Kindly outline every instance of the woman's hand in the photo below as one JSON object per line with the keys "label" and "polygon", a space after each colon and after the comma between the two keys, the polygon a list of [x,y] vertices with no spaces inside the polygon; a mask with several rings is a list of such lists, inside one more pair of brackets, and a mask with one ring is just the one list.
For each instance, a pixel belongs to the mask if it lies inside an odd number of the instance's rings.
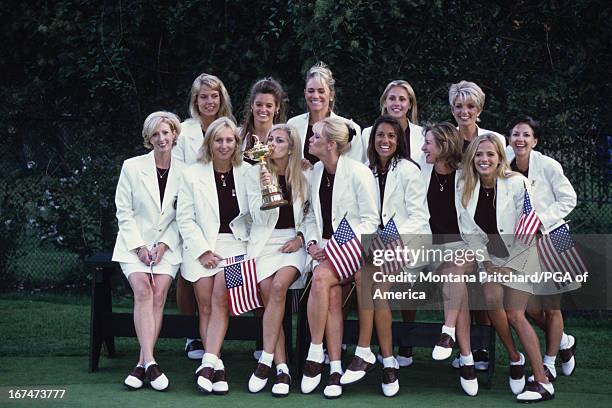
{"label": "woman's hand", "polygon": [[325,251],[321,248],[320,248],[318,244],[313,244],[309,246],[308,252],[311,256],[311,257],[319,262],[322,262],[326,260]]}
{"label": "woman's hand", "polygon": [[166,250],[168,249],[168,247],[165,243],[161,242],[154,246],[150,252],[150,256],[152,260],[154,260],[155,264],[158,265],[161,261],[162,260]]}
{"label": "woman's hand", "polygon": [[215,268],[222,259],[219,255],[209,250],[204,253],[198,258],[199,262],[206,268],[210,269]]}
{"label": "woman's hand", "polygon": [[301,248],[302,246],[302,239],[298,236],[295,237],[295,238],[291,240],[286,242],[281,248],[280,251],[283,253],[291,253],[295,252]]}
{"label": "woman's hand", "polygon": [[306,171],[312,169],[313,167],[313,166],[309,160],[305,158],[303,159],[302,160],[302,170]]}
{"label": "woman's hand", "polygon": [[260,175],[260,180],[262,185],[268,185],[272,183],[272,177],[267,168],[266,168],[262,166],[261,168]]}
{"label": "woman's hand", "polygon": [[152,258],[151,254],[146,246],[143,246],[138,249],[136,253],[140,261],[146,265],[149,266],[151,262]]}

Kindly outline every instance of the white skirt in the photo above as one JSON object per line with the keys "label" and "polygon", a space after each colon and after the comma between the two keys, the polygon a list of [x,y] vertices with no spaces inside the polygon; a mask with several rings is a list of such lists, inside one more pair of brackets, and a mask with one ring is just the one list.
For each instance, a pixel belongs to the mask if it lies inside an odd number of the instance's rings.
{"label": "white skirt", "polygon": [[301,248],[292,253],[283,253],[280,251],[283,245],[296,237],[296,232],[295,228],[288,228],[286,229],[274,229],[270,237],[266,243],[261,253],[256,258],[257,280],[259,282],[271,276],[281,268],[285,266],[292,266],[296,268],[301,276],[305,270],[306,254],[305,249]]}
{"label": "white skirt", "polygon": [[[139,261],[139,262],[128,263],[122,262],[119,263],[121,268],[124,275],[128,278],[130,274],[136,272],[151,273],[151,268],[143,263]],[[162,261],[158,265],[154,265],[153,270],[153,274],[159,274],[170,275],[174,279],[178,271],[179,265],[172,265],[162,258]]]}
{"label": "white skirt", "polygon": [[[181,266],[181,274],[186,281],[195,282],[201,278],[215,276],[218,272],[222,272],[226,262],[223,259],[215,268],[206,268],[200,263],[198,259],[186,259],[184,256]],[[246,242],[236,240],[232,233],[220,233],[218,237],[213,251],[224,259],[229,257],[246,254]]]}

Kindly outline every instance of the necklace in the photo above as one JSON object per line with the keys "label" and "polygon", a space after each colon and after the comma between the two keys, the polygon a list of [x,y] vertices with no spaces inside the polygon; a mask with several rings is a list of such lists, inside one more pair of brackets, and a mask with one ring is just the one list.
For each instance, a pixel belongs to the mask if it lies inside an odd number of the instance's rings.
{"label": "necklace", "polygon": [[215,170],[215,173],[217,173],[221,182],[223,187],[227,187],[227,185],[226,181],[230,171],[231,171],[231,169],[226,172],[222,172]]}
{"label": "necklace", "polygon": [[442,184],[440,181],[438,174],[434,169],[433,171],[436,178],[437,182],[439,185],[440,186],[439,191],[442,192],[444,191],[444,188],[449,179],[448,175],[444,175],[444,181]]}
{"label": "necklace", "polygon": [[169,168],[165,169],[165,171],[160,172],[160,169],[156,167],[156,171],[159,178],[162,179],[164,178],[169,171]]}
{"label": "necklace", "polygon": [[490,197],[493,192],[494,194],[495,187],[487,188],[483,186],[481,186],[481,190],[484,192],[486,197]]}

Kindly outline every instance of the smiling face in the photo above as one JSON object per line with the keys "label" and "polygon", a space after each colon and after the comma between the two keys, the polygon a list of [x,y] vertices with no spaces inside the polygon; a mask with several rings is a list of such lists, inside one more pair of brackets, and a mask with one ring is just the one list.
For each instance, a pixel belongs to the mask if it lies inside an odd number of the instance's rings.
{"label": "smiling face", "polygon": [[153,150],[157,153],[169,152],[172,149],[174,140],[176,139],[176,132],[173,131],[168,123],[164,122],[160,122],[157,126],[154,131],[151,135],[149,139],[149,143],[153,146]]}
{"label": "smiling face", "polygon": [[253,119],[256,124],[260,124],[264,126],[272,126],[274,118],[275,113],[279,108],[276,102],[274,95],[265,93],[258,93],[255,97],[251,106],[253,114]]}
{"label": "smiling face", "polygon": [[290,149],[289,136],[284,130],[278,129],[271,132],[268,136],[267,143],[273,150],[270,156],[270,159],[277,160],[285,158],[290,155]]}
{"label": "smiling face", "polygon": [[423,145],[421,149],[425,155],[426,163],[435,164],[441,153],[441,149],[438,145],[432,132],[428,131],[425,136]]}
{"label": "smiling face", "polygon": [[481,114],[482,110],[472,99],[464,99],[457,97],[451,109],[453,115],[458,126],[463,127],[468,127],[475,126],[478,116]]}
{"label": "smiling face", "polygon": [[535,137],[533,129],[528,124],[524,123],[519,123],[511,130],[510,140],[510,144],[514,151],[516,157],[524,157],[528,158],[531,152],[537,143],[537,139]]}
{"label": "smiling face", "polygon": [[212,156],[215,161],[223,162],[231,160],[233,155],[236,148],[236,138],[231,128],[225,126],[221,131],[217,133],[212,143]]}
{"label": "smiling face", "polygon": [[406,117],[411,106],[408,93],[403,87],[399,86],[394,86],[389,90],[385,99],[385,109],[388,114],[396,119],[401,119]]}
{"label": "smiling face", "polygon": [[330,91],[329,87],[316,77],[312,77],[307,81],[304,93],[309,112],[319,112],[326,116],[330,110],[330,100],[333,96]]}
{"label": "smiling face", "polygon": [[219,111],[221,100],[220,92],[209,88],[205,86],[202,86],[197,96],[197,102],[198,110],[201,116],[213,119],[215,118]]}
{"label": "smiling face", "polygon": [[378,125],[375,131],[375,135],[374,139],[376,152],[385,166],[394,155],[397,149],[398,139],[398,135],[396,135],[394,127],[389,124],[383,122]]}
{"label": "smiling face", "polygon": [[473,162],[476,170],[482,180],[490,181],[494,179],[497,169],[500,164],[500,157],[494,144],[488,140],[484,140],[479,145],[476,151]]}

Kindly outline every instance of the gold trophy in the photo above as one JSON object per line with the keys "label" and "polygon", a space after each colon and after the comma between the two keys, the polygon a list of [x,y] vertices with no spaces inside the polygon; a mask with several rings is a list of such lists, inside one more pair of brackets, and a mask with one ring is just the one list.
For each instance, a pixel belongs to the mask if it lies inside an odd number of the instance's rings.
{"label": "gold trophy", "polygon": [[[261,191],[262,195],[263,203],[260,208],[262,210],[267,210],[290,204],[284,199],[281,188],[272,182],[268,184],[262,185]],[[256,139],[254,146],[250,149],[244,151],[244,155],[250,159],[259,162],[262,169],[268,170],[267,167],[267,158],[269,157],[273,150],[269,145],[262,144],[256,135],[251,135]]]}

